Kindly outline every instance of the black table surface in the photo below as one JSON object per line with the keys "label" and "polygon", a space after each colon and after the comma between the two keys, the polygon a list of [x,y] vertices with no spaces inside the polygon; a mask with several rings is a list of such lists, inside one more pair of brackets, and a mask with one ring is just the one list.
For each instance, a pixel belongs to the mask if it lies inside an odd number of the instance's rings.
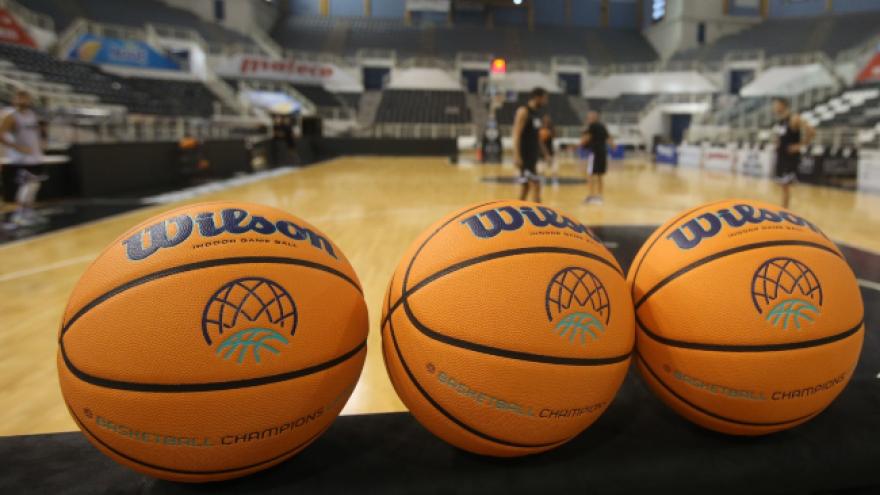
{"label": "black table surface", "polygon": [[[340,417],[322,437],[296,457],[268,470],[236,480],[198,485],[168,482],[144,476],[115,463],[91,446],[79,432],[0,438],[0,494],[35,493],[341,493],[575,493],[867,493],[880,494],[880,319],[880,292],[863,287],[868,327],[861,359],[849,385],[827,410],[801,427],[762,437],[732,437],[705,430],[682,419],[653,396],[633,369],[607,412],[590,428],[568,444],[545,454],[513,459],[483,458],[451,447],[429,433],[408,413],[376,414]],[[845,251],[860,278],[878,266],[878,256],[849,250]],[[620,259],[632,259],[628,232],[616,232]],[[634,238],[645,238],[641,231]]]}

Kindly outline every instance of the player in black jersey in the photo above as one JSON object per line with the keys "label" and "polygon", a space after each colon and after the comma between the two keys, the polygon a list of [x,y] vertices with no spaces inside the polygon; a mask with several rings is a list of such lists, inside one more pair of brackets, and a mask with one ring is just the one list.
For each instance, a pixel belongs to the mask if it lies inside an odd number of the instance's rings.
{"label": "player in black jersey", "polygon": [[528,196],[531,188],[534,192],[534,201],[541,202],[540,187],[540,178],[537,173],[537,163],[542,154],[539,139],[538,132],[541,127],[541,117],[538,111],[546,106],[549,100],[549,95],[545,89],[537,87],[531,91],[527,104],[518,108],[514,120],[512,133],[514,160],[515,165],[520,169],[522,187],[520,199],[525,200]]}
{"label": "player in black jersey", "polygon": [[603,204],[603,179],[607,169],[608,149],[614,147],[614,141],[606,127],[600,120],[600,113],[596,111],[589,111],[587,117],[588,127],[582,132],[581,146],[590,150],[592,155],[589,172],[591,176],[589,183],[589,193],[584,202],[590,204]]}
{"label": "player in black jersey", "polygon": [[812,140],[815,134],[815,130],[797,114],[791,112],[789,102],[783,98],[773,98],[773,110],[778,119],[773,129],[776,139],[776,165],[775,175],[782,188],[782,206],[788,208],[790,203],[791,185],[797,180],[796,171],[803,151]]}

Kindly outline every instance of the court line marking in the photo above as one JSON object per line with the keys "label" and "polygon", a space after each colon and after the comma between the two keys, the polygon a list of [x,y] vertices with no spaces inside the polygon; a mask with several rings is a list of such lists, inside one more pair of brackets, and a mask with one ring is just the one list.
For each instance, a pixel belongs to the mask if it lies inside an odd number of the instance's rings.
{"label": "court line marking", "polygon": [[880,292],[880,282],[878,282],[862,279],[858,279],[859,285],[865,288]]}
{"label": "court line marking", "polygon": [[93,261],[98,254],[90,254],[77,257],[71,258],[48,264],[26,269],[0,275],[0,283],[2,283],[17,279],[26,277],[45,272],[87,262]]}

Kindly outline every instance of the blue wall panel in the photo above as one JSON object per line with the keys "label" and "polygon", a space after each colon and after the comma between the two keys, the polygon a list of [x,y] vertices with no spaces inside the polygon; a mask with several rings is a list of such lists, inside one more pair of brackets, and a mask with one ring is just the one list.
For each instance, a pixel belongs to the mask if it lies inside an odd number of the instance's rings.
{"label": "blue wall panel", "polygon": [[498,26],[528,26],[528,13],[526,9],[522,8],[497,8],[493,11],[494,23]]}
{"label": "blue wall panel", "polygon": [[565,7],[565,0],[541,0],[533,3],[534,15],[534,20],[537,25],[562,25],[566,24]]}
{"label": "blue wall panel", "polygon": [[841,13],[872,11],[880,11],[880,1],[876,0],[835,0],[833,3],[833,8],[834,12]]}
{"label": "blue wall panel", "polygon": [[372,0],[372,16],[384,18],[396,18],[400,19],[404,18],[405,10],[405,0]]}
{"label": "blue wall panel", "polygon": [[744,16],[756,16],[760,15],[760,1],[751,0],[746,2],[746,1],[731,0],[729,10],[729,15]]}
{"label": "blue wall panel", "polygon": [[290,0],[290,7],[292,15],[305,16],[315,16],[320,15],[320,0]]}
{"label": "blue wall panel", "polygon": [[601,18],[600,14],[601,4],[601,0],[572,0],[572,24],[584,26],[599,26]]}
{"label": "blue wall panel", "polygon": [[609,2],[609,26],[614,28],[635,29],[640,28],[637,24],[638,12],[638,3],[634,0],[621,0],[613,1]]}
{"label": "blue wall panel", "polygon": [[363,0],[330,0],[329,7],[329,12],[331,16],[352,17],[359,17],[364,15],[364,4]]}
{"label": "blue wall panel", "polygon": [[770,0],[769,5],[769,17],[787,17],[810,16],[822,15],[826,11],[826,0]]}

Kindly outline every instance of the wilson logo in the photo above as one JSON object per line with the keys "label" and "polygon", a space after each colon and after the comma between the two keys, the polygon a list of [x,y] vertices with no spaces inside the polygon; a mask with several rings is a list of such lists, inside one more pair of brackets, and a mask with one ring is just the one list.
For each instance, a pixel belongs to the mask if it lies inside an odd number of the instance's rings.
{"label": "wilson logo", "polygon": [[597,241],[598,240],[589,228],[547,207],[541,207],[533,208],[529,206],[524,206],[517,208],[510,206],[504,206],[477,213],[461,221],[462,224],[467,226],[473,235],[480,238],[492,238],[504,232],[511,232],[519,230],[528,223],[534,227],[543,228],[565,229],[578,234],[584,234]]}
{"label": "wilson logo", "polygon": [[553,328],[554,333],[570,342],[585,345],[592,340],[598,340],[609,322],[611,314],[611,304],[604,284],[591,271],[578,267],[567,267],[554,275],[548,285],[545,300],[546,314],[550,322],[557,321]]}
{"label": "wilson logo", "polygon": [[740,228],[747,225],[756,225],[766,223],[786,223],[792,225],[806,227],[817,233],[824,236],[820,229],[808,221],[787,211],[773,211],[763,208],[757,209],[747,204],[739,204],[732,207],[702,214],[689,220],[668,235],[667,239],[673,241],[682,250],[692,249],[697,246],[705,239],[713,237],[722,231],[725,225],[731,228]]}
{"label": "wilson logo", "polygon": [[251,233],[265,235],[278,233],[292,240],[308,241],[313,247],[324,251],[335,259],[337,257],[331,243],[325,238],[309,229],[286,220],[274,222],[262,216],[252,215],[246,210],[230,208],[219,211],[220,223],[216,223],[215,212],[202,212],[193,217],[184,214],[168,218],[147,227],[122,241],[125,247],[128,259],[135,261],[146,259],[161,249],[177,246],[189,238],[197,228],[198,234],[205,238],[215,237],[225,233],[236,235]]}
{"label": "wilson logo", "polygon": [[764,315],[765,320],[775,327],[781,327],[784,331],[791,327],[802,330],[802,323],[812,323],[821,310],[823,295],[821,284],[813,271],[803,263],[788,257],[776,257],[766,261],[755,272],[752,282],[752,301],[758,313]]}
{"label": "wilson logo", "polygon": [[215,348],[215,353],[218,357],[241,364],[251,360],[258,364],[268,355],[278,355],[281,351],[281,346],[289,345],[289,339],[295,332],[298,322],[297,308],[290,294],[280,284],[264,278],[252,277],[238,279],[224,285],[211,296],[205,307],[202,319],[202,332],[206,343]]}

